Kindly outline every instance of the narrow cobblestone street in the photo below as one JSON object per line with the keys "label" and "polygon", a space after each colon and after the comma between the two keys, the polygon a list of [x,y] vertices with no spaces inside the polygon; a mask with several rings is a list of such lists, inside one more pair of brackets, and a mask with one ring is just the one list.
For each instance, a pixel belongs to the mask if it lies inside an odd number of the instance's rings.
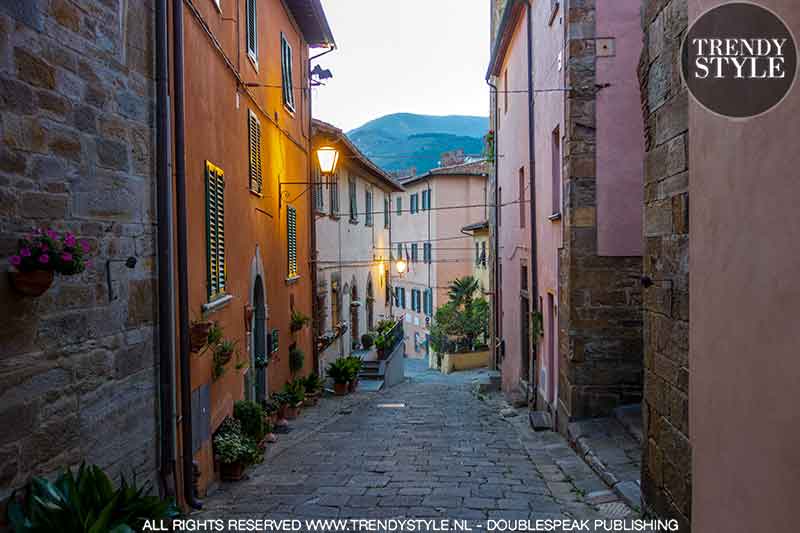
{"label": "narrow cobblestone street", "polygon": [[206,500],[205,511],[194,515],[198,518],[267,518],[272,519],[428,517],[471,520],[560,518],[587,519],[621,517],[632,513],[577,456],[560,435],[551,432],[535,433],[529,430],[526,417],[505,410],[506,418],[499,413],[505,406],[500,394],[478,395],[471,384],[479,372],[461,372],[446,376],[420,368],[419,362],[407,362],[407,382],[380,393],[361,393],[346,398],[326,397],[317,408],[310,409],[292,423],[293,430],[270,449],[264,463],[252,469],[247,481],[224,485]]}

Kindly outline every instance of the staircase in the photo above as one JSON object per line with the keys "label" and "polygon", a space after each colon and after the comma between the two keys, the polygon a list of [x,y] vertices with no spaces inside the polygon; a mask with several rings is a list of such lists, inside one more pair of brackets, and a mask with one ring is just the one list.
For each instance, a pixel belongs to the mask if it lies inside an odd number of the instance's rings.
{"label": "staircase", "polygon": [[362,392],[378,391],[384,386],[385,365],[385,361],[366,361],[366,360],[362,362],[362,367],[359,373],[359,381],[358,390]]}

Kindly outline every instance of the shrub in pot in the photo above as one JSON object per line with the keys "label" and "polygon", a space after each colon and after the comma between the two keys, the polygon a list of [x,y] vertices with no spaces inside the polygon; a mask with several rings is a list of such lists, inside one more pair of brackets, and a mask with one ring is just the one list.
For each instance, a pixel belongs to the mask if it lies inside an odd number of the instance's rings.
{"label": "shrub in pot", "polygon": [[299,414],[305,398],[305,393],[304,378],[298,378],[286,384],[283,391],[287,399],[287,408],[286,412],[287,418],[292,419],[296,418]]}
{"label": "shrub in pot", "polygon": [[369,350],[374,344],[374,335],[371,333],[366,333],[361,336],[361,342],[362,346],[365,350]]}
{"label": "shrub in pot", "polygon": [[351,366],[346,357],[341,357],[330,363],[327,369],[327,374],[334,382],[334,391],[336,395],[341,396],[346,395],[348,391],[348,384],[351,374]]}
{"label": "shrub in pot", "polygon": [[310,321],[310,317],[306,316],[301,312],[293,310],[291,315],[290,324],[290,330],[293,332],[297,332],[303,329]]}
{"label": "shrub in pot", "polygon": [[220,473],[223,480],[228,481],[236,481],[242,479],[246,466],[261,461],[261,454],[256,442],[245,434],[239,421],[229,417],[224,421],[213,440],[214,452],[220,463]]}
{"label": "shrub in pot", "polygon": [[321,395],[323,384],[317,373],[313,373],[305,378],[304,383],[306,395],[305,401],[305,405],[316,405]]}
{"label": "shrub in pot", "polygon": [[286,416],[288,407],[289,400],[285,393],[277,392],[272,394],[271,398],[277,406],[275,428],[276,433],[283,433],[287,432],[288,421]]}
{"label": "shrub in pot", "polygon": [[259,443],[263,440],[266,433],[263,410],[261,406],[257,402],[246,400],[241,400],[234,403],[234,418],[240,422],[242,431],[246,436]]}
{"label": "shrub in pot", "polygon": [[302,369],[304,365],[304,352],[295,345],[292,345],[289,350],[289,366],[291,374],[294,375]]}
{"label": "shrub in pot", "polygon": [[362,361],[360,357],[353,356],[346,357],[348,369],[348,387],[350,392],[354,392],[356,390],[358,382],[358,378],[362,365]]}
{"label": "shrub in pot", "polygon": [[65,533],[105,532],[122,533],[142,531],[146,520],[164,521],[168,525],[172,518],[180,517],[180,511],[172,501],[161,499],[153,495],[149,484],[137,486],[135,476],[130,484],[123,475],[119,486],[115,488],[106,474],[98,466],[82,464],[76,474],[66,469],[53,481],[35,476],[25,487],[12,495],[7,506],[8,520],[14,532],[21,533],[56,532]]}

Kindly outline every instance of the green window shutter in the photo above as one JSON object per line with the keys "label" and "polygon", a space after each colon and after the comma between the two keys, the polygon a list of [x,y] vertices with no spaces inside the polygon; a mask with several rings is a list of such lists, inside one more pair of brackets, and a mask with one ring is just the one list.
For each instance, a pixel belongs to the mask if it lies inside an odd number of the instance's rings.
{"label": "green window shutter", "polygon": [[402,198],[398,196],[396,199],[396,214],[397,216],[401,216],[402,212]]}
{"label": "green window shutter", "polygon": [[416,243],[412,243],[411,248],[411,258],[412,262],[417,262],[418,260],[418,244]]}
{"label": "green window shutter", "polygon": [[262,162],[261,155],[261,140],[260,123],[252,110],[249,114],[248,127],[249,149],[249,174],[250,190],[258,194],[263,194],[263,189]]}
{"label": "green window shutter", "polygon": [[282,75],[283,103],[291,110],[295,111],[295,104],[293,88],[292,55],[292,50],[290,45],[284,34],[281,32],[281,53]]}
{"label": "green window shutter", "polygon": [[389,228],[390,224],[390,200],[388,195],[384,193],[384,228]]}
{"label": "green window shutter", "polygon": [[246,0],[246,33],[248,53],[255,59],[257,59],[257,7],[256,9],[257,0]]}
{"label": "green window shutter", "polygon": [[287,208],[287,236],[288,258],[288,277],[292,278],[298,275],[297,239],[297,225],[296,208],[289,206]]}
{"label": "green window shutter", "polygon": [[205,169],[206,175],[205,185],[206,199],[207,277],[207,293],[209,300],[225,292],[226,263],[225,258],[224,209],[224,171],[207,161]]}
{"label": "green window shutter", "polygon": [[365,208],[366,212],[365,217],[365,224],[368,226],[373,226],[372,199],[372,192],[368,190],[365,193]]}

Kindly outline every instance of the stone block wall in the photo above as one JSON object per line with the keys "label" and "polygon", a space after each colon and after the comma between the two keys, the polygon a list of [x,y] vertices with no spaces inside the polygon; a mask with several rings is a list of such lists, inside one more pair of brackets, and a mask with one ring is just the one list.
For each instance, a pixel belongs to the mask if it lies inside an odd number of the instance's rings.
{"label": "stone block wall", "polygon": [[607,415],[618,405],[640,402],[642,394],[642,360],[641,257],[614,257],[598,255],[597,233],[596,146],[596,85],[595,0],[577,0],[569,2],[565,16],[567,39],[565,66],[565,85],[571,89],[566,95],[564,154],[563,246],[559,259],[559,430],[565,433],[570,420]]}
{"label": "stone block wall", "polygon": [[689,180],[688,157],[688,96],[680,74],[680,47],[688,25],[687,0],[643,0],[643,25],[646,37],[639,70],[646,138],[645,181],[645,244],[644,275],[653,282],[644,292],[645,326],[645,394],[643,406],[645,442],[642,477],[643,497],[648,510],[656,515],[679,519],[682,532],[688,531],[691,515],[691,451],[688,402],[689,366],[689,259],[688,190]]}
{"label": "stone block wall", "polygon": [[[113,475],[136,470],[140,480],[154,477],[157,467],[157,406],[156,305],[153,40],[154,12],[150,0],[0,0],[0,271],[0,488],[0,502],[33,475],[50,475],[62,467],[86,461],[100,465]],[[17,240],[37,226],[70,231],[91,244],[93,265],[79,276],[57,277],[53,286],[40,298],[21,297],[8,285],[7,258],[16,251]],[[133,270],[123,264],[128,256],[138,259]]]}

